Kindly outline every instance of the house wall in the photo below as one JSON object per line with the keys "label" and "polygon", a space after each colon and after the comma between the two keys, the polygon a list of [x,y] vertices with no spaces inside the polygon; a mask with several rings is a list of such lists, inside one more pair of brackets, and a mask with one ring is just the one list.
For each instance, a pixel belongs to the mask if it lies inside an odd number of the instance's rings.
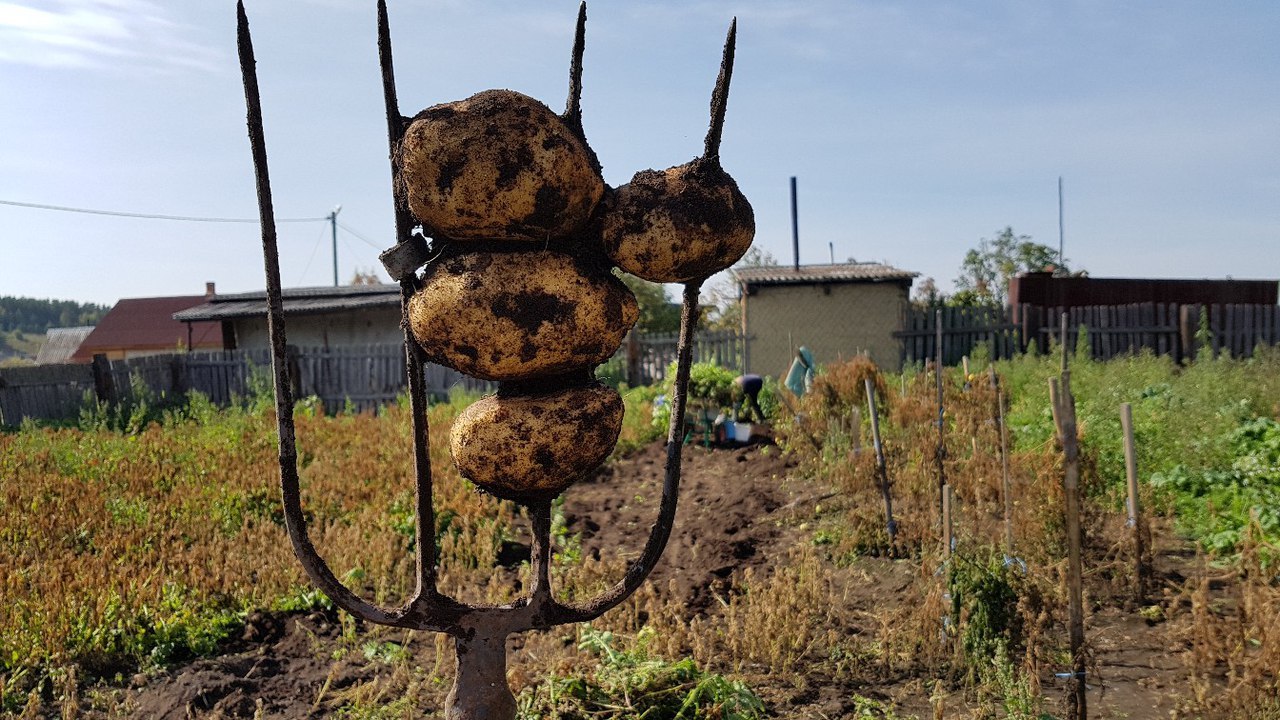
{"label": "house wall", "polygon": [[[403,342],[403,335],[399,325],[401,312],[398,307],[388,308],[366,309],[355,312],[308,315],[288,315],[285,319],[287,344],[295,346],[318,347],[376,344],[395,344]],[[270,348],[270,341],[265,318],[241,318],[233,321],[236,349]]]}
{"label": "house wall", "polygon": [[898,370],[900,363],[900,342],[892,334],[900,329],[908,298],[908,285],[883,281],[879,283],[845,283],[774,285],[756,286],[743,299],[744,327],[747,339],[747,363],[749,372],[777,377],[788,370],[794,354],[792,347],[808,346],[818,364],[824,364],[865,352],[883,369]]}

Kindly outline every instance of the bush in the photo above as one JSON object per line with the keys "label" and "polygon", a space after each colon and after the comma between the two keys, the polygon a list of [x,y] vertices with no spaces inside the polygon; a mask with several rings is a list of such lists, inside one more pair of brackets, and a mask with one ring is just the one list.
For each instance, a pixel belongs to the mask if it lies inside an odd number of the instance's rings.
{"label": "bush", "polygon": [[[687,412],[696,406],[705,412],[717,412],[733,405],[735,381],[738,376],[734,371],[710,362],[700,362],[691,364],[688,394],[688,407]],[[653,424],[664,434],[668,431],[672,401],[675,393],[676,363],[672,363],[667,369],[666,377],[661,386],[661,392],[653,406]]]}

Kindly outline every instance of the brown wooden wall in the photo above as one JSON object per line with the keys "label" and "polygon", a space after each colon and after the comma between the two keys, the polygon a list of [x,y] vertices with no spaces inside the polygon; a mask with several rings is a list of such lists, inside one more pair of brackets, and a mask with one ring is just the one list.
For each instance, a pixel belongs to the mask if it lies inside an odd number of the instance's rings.
{"label": "brown wooden wall", "polygon": [[1021,305],[1063,308],[1094,306],[1114,306],[1150,303],[1184,305],[1276,305],[1280,294],[1280,282],[1273,280],[1203,280],[1099,278],[1077,277],[1056,278],[1047,273],[1030,273],[1011,279],[1009,290],[1009,306],[1016,309]]}

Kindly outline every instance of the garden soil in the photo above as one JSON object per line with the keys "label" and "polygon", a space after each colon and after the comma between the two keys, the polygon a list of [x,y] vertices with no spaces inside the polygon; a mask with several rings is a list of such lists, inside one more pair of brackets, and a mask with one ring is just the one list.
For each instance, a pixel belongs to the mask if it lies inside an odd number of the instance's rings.
{"label": "garden soil", "polygon": [[[254,613],[240,634],[225,644],[220,655],[134,678],[128,687],[109,691],[130,717],[175,720],[191,718],[318,718],[333,715],[332,699],[392,672],[390,666],[361,652],[336,652],[351,645],[351,632],[336,612]],[[817,506],[831,496],[829,488],[795,477],[789,461],[768,440],[741,447],[690,447],[686,449],[679,509],[670,543],[650,582],[659,595],[673,594],[687,606],[688,618],[716,611],[732,590],[732,580],[748,567],[767,575],[771,562],[812,534],[807,525]],[[1187,671],[1181,659],[1186,649],[1164,623],[1146,620],[1113,602],[1098,601],[1086,629],[1097,667],[1090,681],[1091,718],[1168,718],[1186,688]],[[570,532],[581,532],[584,556],[637,558],[654,520],[661,493],[665,448],[658,442],[604,467],[595,477],[569,489],[564,509]],[[815,674],[802,688],[790,683],[770,683],[767,674],[748,678],[777,718],[831,718],[874,717],[856,714],[854,694],[896,705],[900,716],[936,717],[931,678],[887,678],[880,684],[838,682]],[[918,569],[911,560],[863,557],[841,570],[855,612],[843,632],[875,632],[875,615],[918,601],[911,594]],[[1197,567],[1184,545],[1157,531],[1156,570],[1173,586]],[[434,667],[437,643],[421,632],[408,645],[420,667]],[[945,717],[965,717],[970,707],[958,688],[943,700]],[[1060,684],[1049,672],[1042,682],[1045,695],[1058,705]],[[120,717],[109,711],[83,708],[80,717]],[[527,661],[517,648],[511,658],[513,667]],[[356,625],[357,637],[371,631]],[[539,668],[523,668],[536,677]]]}

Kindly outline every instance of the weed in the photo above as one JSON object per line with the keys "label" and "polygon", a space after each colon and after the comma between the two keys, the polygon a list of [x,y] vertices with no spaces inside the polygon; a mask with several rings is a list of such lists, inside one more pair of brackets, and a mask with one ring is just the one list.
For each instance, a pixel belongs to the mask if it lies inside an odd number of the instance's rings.
{"label": "weed", "polygon": [[740,681],[704,672],[689,657],[673,663],[650,655],[647,646],[653,631],[631,638],[630,648],[620,648],[621,638],[612,633],[587,626],[580,629],[578,648],[597,657],[598,663],[593,672],[549,678],[518,697],[519,717],[525,720],[548,717],[564,720],[586,720],[590,718],[643,718],[647,720],[696,720],[715,718],[722,720],[753,720],[765,718],[764,703]]}

